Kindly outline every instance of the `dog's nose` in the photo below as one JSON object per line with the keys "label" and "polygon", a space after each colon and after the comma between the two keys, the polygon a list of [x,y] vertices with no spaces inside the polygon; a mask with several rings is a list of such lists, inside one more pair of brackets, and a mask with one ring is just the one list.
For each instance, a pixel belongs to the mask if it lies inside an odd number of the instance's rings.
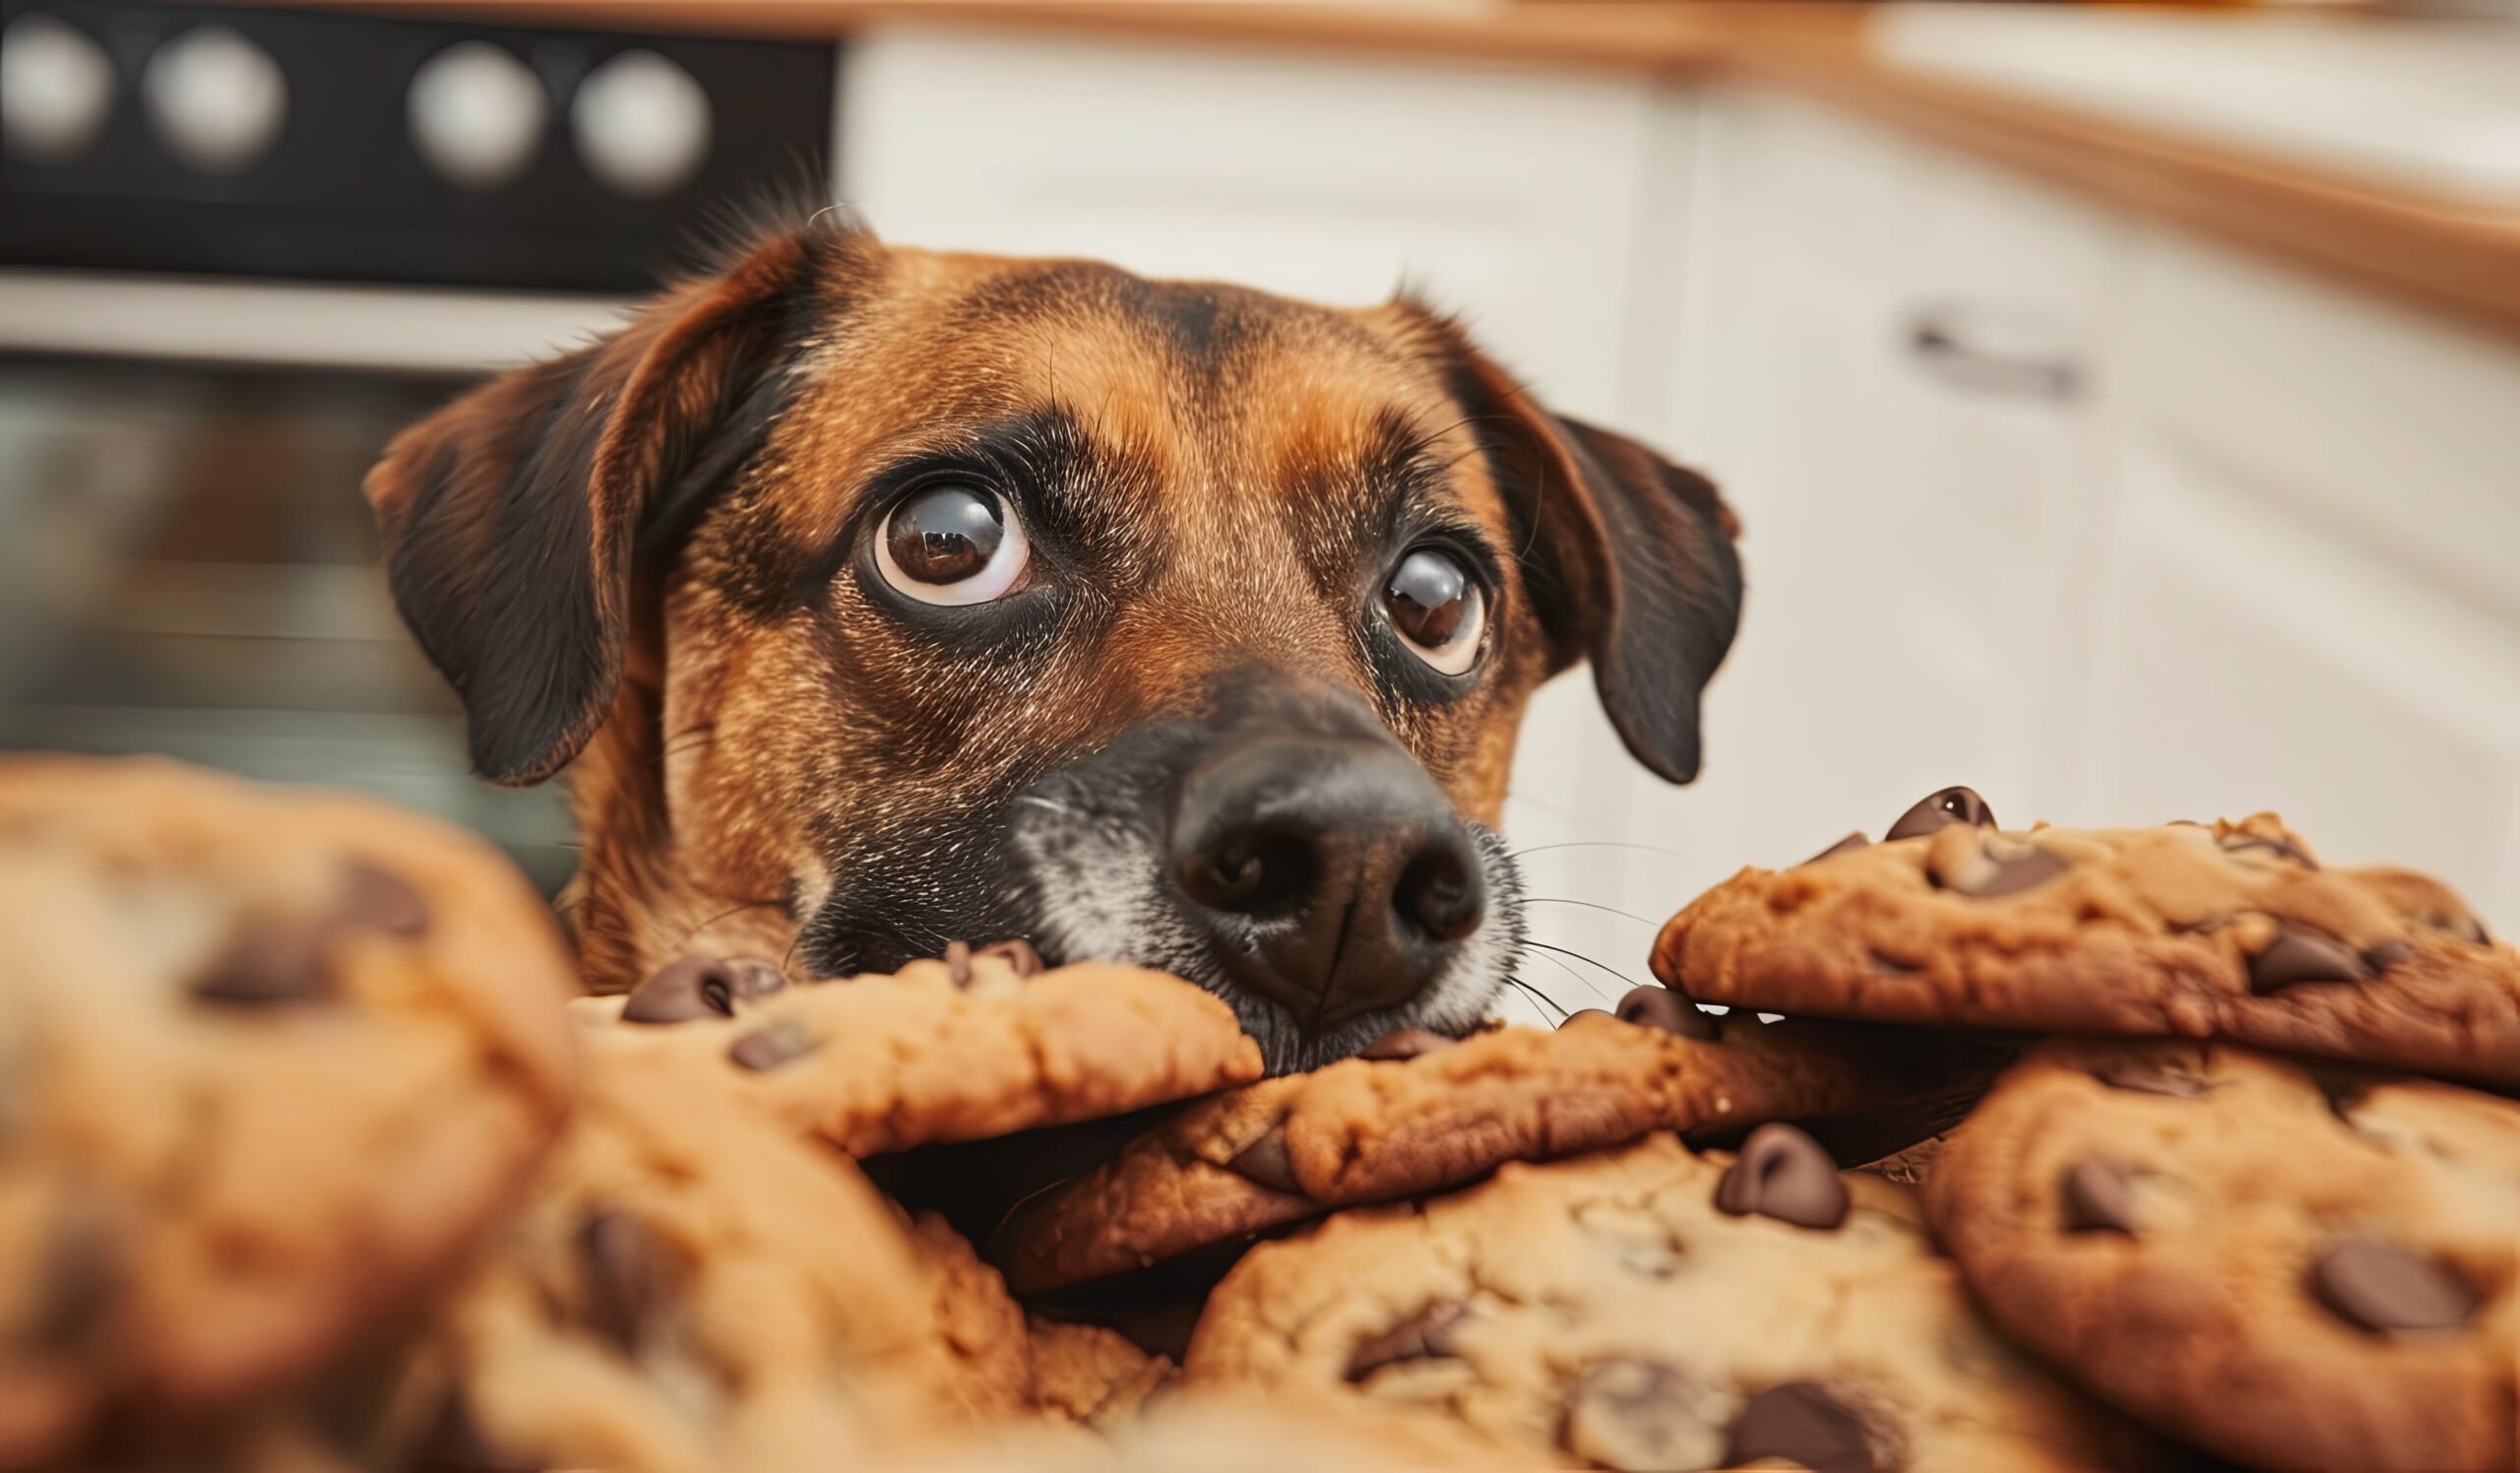
{"label": "dog's nose", "polygon": [[1192,769],[1177,792],[1169,838],[1172,868],[1195,916],[1214,934],[1219,956],[1236,981],[1283,1004],[1308,1032],[1316,1035],[1365,1012],[1407,1002],[1440,973],[1457,944],[1477,929],[1486,905],[1481,866],[1466,826],[1424,770],[1396,747],[1370,740],[1274,736],[1244,739]]}

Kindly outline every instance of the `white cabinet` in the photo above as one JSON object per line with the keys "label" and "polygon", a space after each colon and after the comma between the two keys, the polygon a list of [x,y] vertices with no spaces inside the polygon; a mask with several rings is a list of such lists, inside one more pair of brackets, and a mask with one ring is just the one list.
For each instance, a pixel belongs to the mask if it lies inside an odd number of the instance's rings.
{"label": "white cabinet", "polygon": [[2091,671],[2094,691],[2075,808],[2130,821],[2277,806],[2335,863],[2408,862],[2448,878],[2502,931],[2520,926],[2520,351],[2397,308],[2337,293],[2255,262],[2164,239],[2147,241],[2130,280],[2119,409],[2123,493]]}
{"label": "white cabinet", "polygon": [[1637,773],[1606,815],[1625,823],[1623,838],[1673,852],[1635,851],[1619,886],[1624,909],[1660,915],[1742,864],[1790,864],[1857,827],[1876,833],[1918,797],[1955,781],[1981,788],[2009,822],[2058,809],[2073,725],[2078,617],[2098,581],[2105,338],[2125,251],[2124,228],[2072,201],[1807,105],[1762,93],[1723,91],[1703,105],[1688,237],[1669,254],[1686,282],[1670,399],[1654,436],[1715,477],[1741,515],[1748,595],[1740,640],[1706,701],[1707,769],[1693,789],[1670,790]]}

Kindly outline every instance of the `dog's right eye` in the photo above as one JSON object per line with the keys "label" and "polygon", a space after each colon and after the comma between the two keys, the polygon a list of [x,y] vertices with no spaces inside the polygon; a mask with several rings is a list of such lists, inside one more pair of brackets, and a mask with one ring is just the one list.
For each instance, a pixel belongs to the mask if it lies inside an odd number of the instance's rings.
{"label": "dog's right eye", "polygon": [[1019,589],[1029,563],[1029,547],[1021,520],[1003,498],[981,486],[950,481],[914,491],[893,507],[878,530],[875,544],[876,567],[887,584],[903,595],[932,605],[965,606],[991,602]]}

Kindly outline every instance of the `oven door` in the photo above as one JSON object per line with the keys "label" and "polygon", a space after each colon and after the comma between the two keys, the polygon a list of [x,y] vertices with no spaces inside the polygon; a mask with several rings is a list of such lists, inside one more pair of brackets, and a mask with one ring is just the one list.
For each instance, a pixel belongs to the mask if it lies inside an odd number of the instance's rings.
{"label": "oven door", "polygon": [[[473,377],[408,352],[402,365],[294,362],[289,352],[241,353],[220,362],[160,350],[140,355],[74,351],[66,341],[30,349],[31,314],[14,314],[15,344],[0,351],[0,748],[105,753],[158,752],[271,781],[358,788],[474,828],[500,844],[549,892],[572,872],[569,823],[557,789],[499,790],[470,776],[458,704],[403,629],[391,603],[359,482],[392,432],[445,402]],[[334,317],[333,331],[378,359],[385,340]],[[127,302],[106,320],[130,321]]]}

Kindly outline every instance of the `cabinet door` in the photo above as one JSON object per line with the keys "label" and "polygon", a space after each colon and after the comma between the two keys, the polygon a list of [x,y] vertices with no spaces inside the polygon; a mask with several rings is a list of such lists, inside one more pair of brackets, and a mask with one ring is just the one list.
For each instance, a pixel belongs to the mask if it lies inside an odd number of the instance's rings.
{"label": "cabinet door", "polygon": [[1641,221],[1661,205],[1647,198],[1652,90],[1647,84],[1582,75],[1128,42],[909,28],[877,29],[850,48],[843,73],[840,176],[843,195],[881,234],[904,242],[1013,254],[1095,257],[1156,275],[1221,279],[1331,302],[1379,302],[1405,282],[1444,307],[1465,312],[1481,338],[1564,411],[1614,417]]}
{"label": "cabinet door", "polygon": [[2165,239],[2147,242],[2131,284],[2125,415],[2127,496],[2106,597],[2080,805],[2131,821],[2279,808],[2333,863],[2400,862],[2441,873],[2503,931],[2520,925],[2520,351],[2375,302],[2350,298],[2257,263]]}
{"label": "cabinet door", "polygon": [[2055,812],[2071,725],[2059,712],[2074,683],[2059,674],[2082,640],[2100,545],[2089,530],[2103,487],[2092,405],[2104,388],[2099,334],[2123,242],[2118,228],[2073,202],[1806,105],[1762,95],[1723,93],[1706,105],[1690,218],[1677,365],[1665,441],[1713,475],[1741,515],[1748,596],[1739,641],[1706,700],[1706,770],[1696,786],[1677,791],[1625,771],[1599,809],[1622,839],[1670,852],[1631,851],[1623,878],[1624,909],[1661,914],[1742,864],[1791,864],[1858,827],[1876,834],[1912,801],[1948,783],[1977,786],[2009,823]]}

